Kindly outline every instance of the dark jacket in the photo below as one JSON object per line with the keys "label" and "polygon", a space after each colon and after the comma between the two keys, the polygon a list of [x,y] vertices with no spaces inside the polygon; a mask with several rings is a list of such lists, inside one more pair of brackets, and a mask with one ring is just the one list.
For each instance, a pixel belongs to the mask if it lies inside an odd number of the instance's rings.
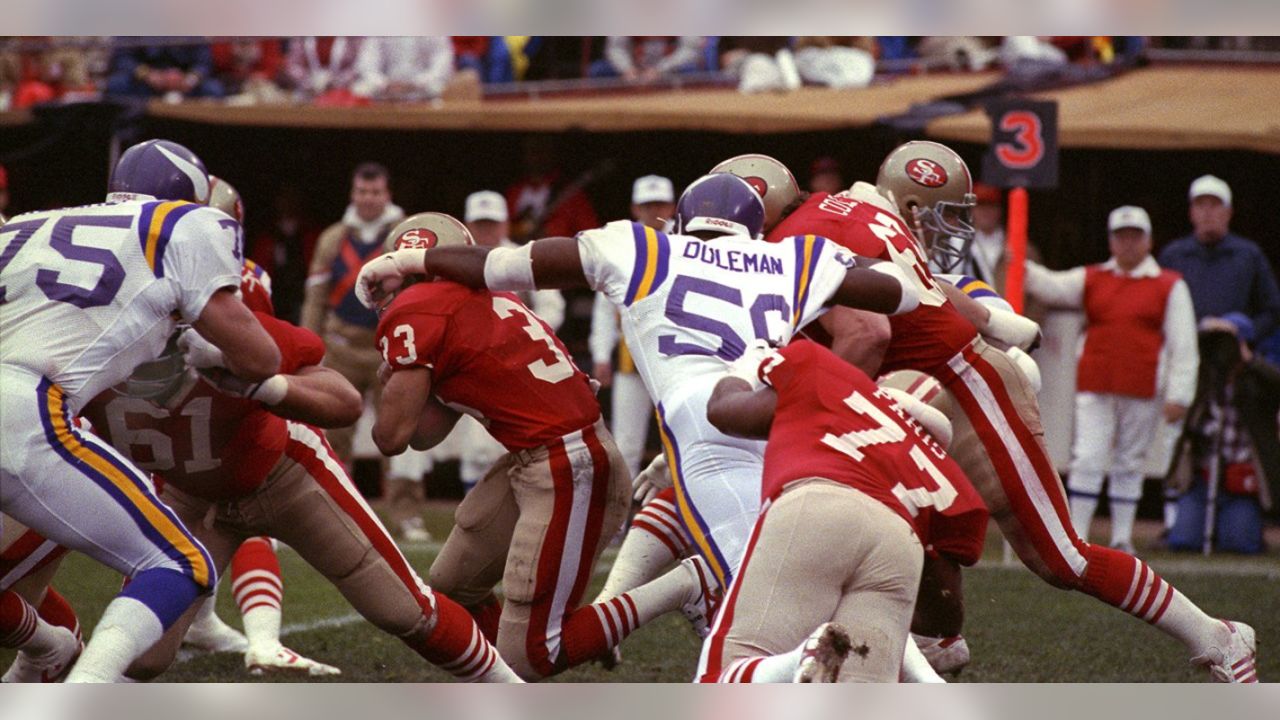
{"label": "dark jacket", "polygon": [[1264,337],[1280,325],[1280,290],[1267,258],[1255,243],[1238,235],[1229,232],[1221,241],[1212,245],[1203,245],[1192,234],[1173,241],[1160,252],[1158,262],[1162,267],[1180,272],[1187,283],[1192,298],[1197,320],[1206,317],[1221,317],[1231,312],[1243,312],[1253,321],[1256,337]]}

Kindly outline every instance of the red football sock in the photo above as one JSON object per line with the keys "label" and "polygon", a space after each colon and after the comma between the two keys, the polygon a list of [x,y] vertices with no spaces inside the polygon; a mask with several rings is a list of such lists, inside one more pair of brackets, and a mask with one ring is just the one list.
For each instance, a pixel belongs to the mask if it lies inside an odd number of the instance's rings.
{"label": "red football sock", "polygon": [[269,538],[255,537],[243,542],[231,560],[232,590],[243,619],[246,637],[251,645],[272,645],[279,642],[283,589],[279,562]]}
{"label": "red football sock", "polygon": [[484,637],[476,623],[462,606],[442,595],[436,594],[436,625],[424,639],[405,638],[406,643],[426,660],[464,681],[474,681],[489,672],[498,660],[497,652],[491,643]]}
{"label": "red football sock", "polygon": [[27,601],[11,590],[0,591],[0,647],[11,648],[23,648],[30,642],[36,630],[37,622],[37,613]]}
{"label": "red football sock", "polygon": [[71,631],[78,639],[82,639],[81,629],[76,613],[64,597],[59,594],[53,587],[48,587],[45,596],[37,610],[39,617],[52,625],[64,627]]}

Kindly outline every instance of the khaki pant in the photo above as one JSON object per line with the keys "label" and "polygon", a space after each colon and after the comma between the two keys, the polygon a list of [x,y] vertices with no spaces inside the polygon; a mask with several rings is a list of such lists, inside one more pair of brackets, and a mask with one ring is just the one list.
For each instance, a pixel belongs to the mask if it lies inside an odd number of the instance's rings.
{"label": "khaki pant", "polygon": [[0,591],[13,590],[33,606],[39,605],[67,550],[7,516],[0,515]]}
{"label": "khaki pant", "polygon": [[1059,587],[1079,588],[1088,565],[1086,544],[1077,536],[1071,524],[1065,490],[1050,458],[1045,442],[1036,395],[1026,378],[1007,354],[978,339],[935,374],[944,388],[929,403],[947,415],[953,426],[953,440],[947,451],[960,466],[984,500],[1002,532],[1024,564],[1043,579]]}
{"label": "khaki pant", "polygon": [[485,599],[501,579],[505,598],[498,634],[498,651],[524,679],[545,677],[565,669],[566,661],[560,647],[564,617],[579,606],[599,554],[622,525],[630,508],[630,481],[623,459],[601,420],[589,427],[535,450],[505,454],[459,505],[455,514],[455,526],[430,571],[431,587],[465,606],[475,606]]}
{"label": "khaki pant", "polygon": [[[289,421],[289,437],[285,453],[257,491],[237,500],[215,503],[188,495],[171,486],[166,486],[163,499],[207,547],[217,568],[224,569],[243,540],[260,535],[272,536],[293,548],[300,556],[337,587],[356,610],[377,627],[401,639],[427,634],[434,624],[435,598],[394,544],[384,528],[355,489],[340,464],[314,428]],[[170,665],[194,616],[195,608],[187,612],[144,657],[130,669],[129,676],[140,679],[156,676]]]}
{"label": "khaki pant", "polygon": [[736,660],[782,654],[797,648],[818,626],[831,621],[840,622],[849,632],[853,648],[841,671],[840,681],[897,682],[923,564],[923,548],[911,525],[879,501],[851,487],[818,477],[792,483],[759,517],[740,570],[720,610],[711,635],[704,645],[698,676],[703,682],[714,682]]}
{"label": "khaki pant", "polygon": [[[345,323],[330,316],[326,323],[324,338],[326,353],[324,364],[342,374],[363,397],[368,395],[373,408],[377,408],[382,387],[376,376],[383,358],[376,347],[373,332],[367,329]],[[355,429],[353,425],[343,428],[333,428],[325,431],[326,438],[341,461],[350,468]]]}

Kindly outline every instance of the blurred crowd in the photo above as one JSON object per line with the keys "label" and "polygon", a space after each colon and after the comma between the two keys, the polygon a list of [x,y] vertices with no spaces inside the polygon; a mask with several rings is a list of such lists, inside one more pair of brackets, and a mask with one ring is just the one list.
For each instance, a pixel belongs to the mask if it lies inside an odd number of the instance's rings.
{"label": "blurred crowd", "polygon": [[[1071,64],[1119,64],[1139,62],[1148,47],[1187,43],[1188,39],[1096,36],[1052,37],[1017,36],[999,37],[834,37],[611,36],[607,37],[469,36],[233,38],[183,37],[0,37],[0,110],[19,109],[42,103],[113,98],[157,98],[172,102],[211,98],[239,104],[305,102],[336,106],[355,106],[380,101],[421,101],[444,97],[479,97],[487,86],[554,80],[577,80],[585,87],[637,87],[686,82],[735,85],[744,92],[786,91],[807,85],[847,88],[866,86],[878,75],[940,70],[975,71],[991,68],[1049,68]],[[1225,50],[1249,46],[1250,38],[1243,38]]]}

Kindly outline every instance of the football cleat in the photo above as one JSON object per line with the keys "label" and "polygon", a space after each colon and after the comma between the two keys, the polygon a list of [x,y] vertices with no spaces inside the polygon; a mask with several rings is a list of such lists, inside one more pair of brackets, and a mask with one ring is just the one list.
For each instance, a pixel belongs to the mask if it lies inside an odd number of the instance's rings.
{"label": "football cleat", "polygon": [[695,579],[695,590],[681,608],[682,614],[688,619],[699,638],[705,639],[710,632],[710,628],[720,597],[719,585],[706,561],[700,555],[696,554],[680,562]]}
{"label": "football cleat", "polygon": [[270,672],[279,672],[304,673],[310,676],[332,676],[341,674],[340,669],[302,656],[278,643],[275,647],[249,649],[245,655],[245,664],[250,674],[257,676]]}
{"label": "football cleat", "polygon": [[422,517],[412,517],[405,520],[400,523],[400,531],[401,539],[406,542],[429,542],[433,539],[431,533],[425,527]]}
{"label": "football cleat", "polygon": [[192,623],[183,639],[182,644],[198,651],[210,653],[221,652],[229,652],[242,653],[247,651],[249,646],[245,635],[230,626],[213,612]]}
{"label": "football cleat", "polygon": [[957,675],[969,664],[971,657],[967,643],[963,636],[958,635],[944,638],[934,638],[912,634],[919,649],[935,672],[939,674],[949,674]]}
{"label": "football cleat", "polygon": [[55,626],[53,630],[57,637],[57,647],[44,657],[34,657],[26,652],[19,652],[9,668],[0,679],[4,683],[59,683],[68,673],[83,650],[84,644],[68,629]]}
{"label": "football cleat", "polygon": [[851,641],[846,630],[839,623],[829,622],[820,626],[810,635],[801,648],[801,658],[792,682],[798,683],[836,683],[845,660],[852,646]]}
{"label": "football cleat", "polygon": [[1190,661],[1195,665],[1208,666],[1212,681],[1222,683],[1259,683],[1256,665],[1256,633],[1252,627],[1244,623],[1221,620],[1230,632],[1229,641],[1226,648],[1213,647]]}

